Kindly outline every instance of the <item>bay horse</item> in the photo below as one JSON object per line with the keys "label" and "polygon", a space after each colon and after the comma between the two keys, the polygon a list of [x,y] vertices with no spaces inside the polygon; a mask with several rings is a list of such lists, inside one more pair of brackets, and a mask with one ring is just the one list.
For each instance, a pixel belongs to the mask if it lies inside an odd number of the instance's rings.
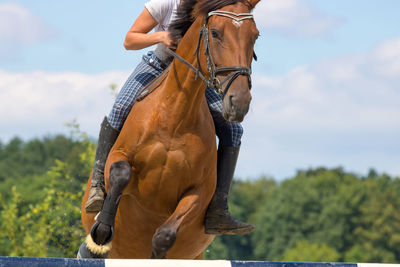
{"label": "bay horse", "polygon": [[[238,122],[242,121],[249,108],[251,97],[250,91],[251,85],[250,75],[254,44],[259,35],[251,11],[260,0],[184,0],[179,7],[177,19],[172,25],[171,35],[181,37],[176,52],[170,51],[175,57],[163,79],[159,80],[158,88],[141,101],[134,105],[107,159],[105,170],[105,182],[107,194],[101,211],[96,217],[85,212],[84,204],[88,197],[91,176],[88,181],[82,204],[82,221],[88,237],[81,247],[77,257],[141,258],[201,259],[203,251],[214,239],[214,235],[205,234],[203,223],[206,211],[216,187],[216,170],[217,154],[214,123],[205,98],[206,86],[212,86],[220,90],[223,95],[223,115],[227,120]],[[207,70],[203,71],[205,65]]]}

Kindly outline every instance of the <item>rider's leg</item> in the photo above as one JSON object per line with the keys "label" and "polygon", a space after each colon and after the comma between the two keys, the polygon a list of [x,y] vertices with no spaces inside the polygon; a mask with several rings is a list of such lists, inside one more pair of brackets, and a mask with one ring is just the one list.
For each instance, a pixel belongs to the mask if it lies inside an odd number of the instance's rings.
{"label": "rider's leg", "polygon": [[91,183],[91,188],[89,193],[89,197],[85,205],[85,209],[87,213],[96,213],[100,211],[103,203],[105,190],[104,189],[104,168],[107,158],[109,152],[117,138],[120,131],[135,101],[137,96],[141,89],[161,74],[166,67],[155,55],[153,52],[149,52],[147,55],[143,56],[143,59],[136,68],[125,83],[118,96],[108,117],[105,118],[101,127],[99,137]]}
{"label": "rider's leg", "polygon": [[217,164],[217,185],[216,190],[208,208],[205,220],[205,230],[207,234],[245,234],[254,230],[254,226],[249,224],[238,221],[231,216],[228,210],[228,197],[230,186],[232,182],[240,147],[240,141],[243,133],[243,129],[240,123],[231,123],[225,120],[222,115],[222,99],[220,95],[216,93],[213,89],[207,88],[206,93],[206,97],[214,122],[219,142]]}
{"label": "rider's leg", "polygon": [[96,213],[101,210],[102,205],[104,198],[105,191],[104,182],[104,169],[106,160],[108,156],[110,150],[113,145],[119,134],[119,131],[112,126],[110,124],[106,116],[101,125],[95,157],[91,180],[91,185],[89,193],[89,197],[85,205],[85,209],[87,213]]}

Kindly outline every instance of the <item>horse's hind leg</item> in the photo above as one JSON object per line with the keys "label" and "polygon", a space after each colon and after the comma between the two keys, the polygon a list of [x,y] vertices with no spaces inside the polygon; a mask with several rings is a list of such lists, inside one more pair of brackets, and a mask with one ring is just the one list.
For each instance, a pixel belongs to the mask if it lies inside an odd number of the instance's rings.
{"label": "horse's hind leg", "polygon": [[115,218],[122,192],[129,183],[132,173],[131,165],[126,161],[119,161],[112,164],[110,170],[110,189],[105,200],[101,211],[97,217],[95,224],[92,227],[91,232],[86,241],[86,245],[90,252],[95,254],[96,256],[101,255],[102,257],[106,257],[108,252],[111,248],[111,241],[113,237]]}
{"label": "horse's hind leg", "polygon": [[205,212],[208,202],[201,193],[202,191],[199,189],[192,189],[185,194],[181,199],[178,204],[174,212],[168,220],[162,225],[157,229],[152,239],[152,252],[151,259],[165,259],[167,254],[168,250],[170,250],[174,244],[176,239],[178,230],[185,224],[193,223],[194,220],[200,216],[201,212]]}

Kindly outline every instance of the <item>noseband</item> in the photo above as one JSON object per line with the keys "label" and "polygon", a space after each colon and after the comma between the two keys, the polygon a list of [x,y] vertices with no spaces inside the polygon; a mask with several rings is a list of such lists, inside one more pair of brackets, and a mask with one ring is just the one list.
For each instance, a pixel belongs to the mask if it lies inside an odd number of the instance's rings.
{"label": "noseband", "polygon": [[[231,19],[238,23],[239,27],[242,21],[249,19],[253,19],[253,14],[249,13],[237,13],[225,11],[212,11],[205,16],[205,22],[200,31],[199,36],[197,47],[195,51],[197,58],[197,68],[193,66],[188,62],[184,59],[168,48],[167,47],[167,52],[173,56],[181,61],[189,67],[196,72],[196,80],[198,76],[202,79],[207,86],[213,88],[223,97],[225,96],[229,88],[233,82],[238,76],[243,75],[248,77],[249,88],[251,88],[251,68],[246,66],[240,66],[218,67],[217,68],[215,64],[211,54],[209,38],[208,19],[214,15],[226,17]],[[202,73],[201,74],[201,69],[199,57],[200,44],[202,39],[204,44],[205,50],[205,54],[207,61],[207,69],[209,73],[209,79],[206,79]],[[226,76],[224,80],[220,81],[217,77],[217,75],[230,72],[230,74]],[[222,87],[226,83],[225,89]]]}

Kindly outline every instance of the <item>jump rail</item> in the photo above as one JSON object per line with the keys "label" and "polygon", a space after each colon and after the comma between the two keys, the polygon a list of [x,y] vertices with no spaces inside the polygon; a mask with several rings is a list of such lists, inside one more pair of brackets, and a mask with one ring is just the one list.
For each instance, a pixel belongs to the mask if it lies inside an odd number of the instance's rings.
{"label": "jump rail", "polygon": [[218,260],[214,261],[174,260],[99,260],[77,259],[57,258],[37,258],[15,257],[0,257],[0,267],[57,267],[61,266],[84,267],[400,267],[400,264],[382,264],[360,263],[316,263],[294,262],[267,262],[245,261],[234,261]]}

